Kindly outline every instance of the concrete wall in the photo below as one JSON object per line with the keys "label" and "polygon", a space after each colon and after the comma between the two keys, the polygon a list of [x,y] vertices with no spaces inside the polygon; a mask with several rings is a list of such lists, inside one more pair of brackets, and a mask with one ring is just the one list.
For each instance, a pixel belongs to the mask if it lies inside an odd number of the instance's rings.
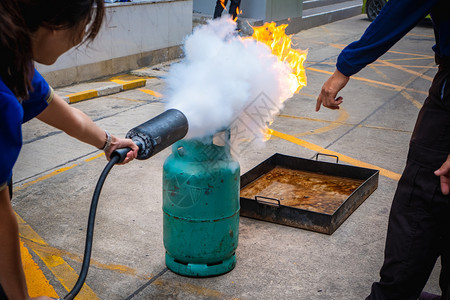
{"label": "concrete wall", "polygon": [[[241,17],[246,18],[262,20],[266,22],[284,20],[290,18],[302,17],[302,8],[303,0],[241,0],[241,7],[242,13]],[[212,15],[214,11],[216,0],[194,0],[194,12],[203,14]],[[228,3],[227,7],[229,7]]]}
{"label": "concrete wall", "polygon": [[107,16],[103,27],[99,35],[92,44],[73,49],[61,56],[56,63],[50,66],[37,65],[37,68],[49,82],[52,86],[57,87],[123,72],[180,57],[182,52],[180,47],[185,36],[192,32],[192,20],[193,0],[135,0],[131,2],[127,2],[106,4]]}

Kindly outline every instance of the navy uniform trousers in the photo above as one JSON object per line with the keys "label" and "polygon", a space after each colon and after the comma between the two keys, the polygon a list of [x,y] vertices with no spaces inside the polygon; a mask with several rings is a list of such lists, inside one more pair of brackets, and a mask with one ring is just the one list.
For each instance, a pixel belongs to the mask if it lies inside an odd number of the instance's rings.
{"label": "navy uniform trousers", "polygon": [[433,173],[442,166],[450,152],[450,64],[445,65],[441,63],[435,76],[427,98],[419,114],[411,140],[406,166],[398,185],[393,201],[390,213],[385,250],[385,260],[380,272],[380,281],[373,284],[370,296],[366,299],[375,300],[417,300],[429,277],[438,258],[440,257],[442,267],[440,275],[439,284],[442,291],[442,299],[450,299],[449,291],[450,277],[450,196],[443,196],[440,187],[440,178]]}

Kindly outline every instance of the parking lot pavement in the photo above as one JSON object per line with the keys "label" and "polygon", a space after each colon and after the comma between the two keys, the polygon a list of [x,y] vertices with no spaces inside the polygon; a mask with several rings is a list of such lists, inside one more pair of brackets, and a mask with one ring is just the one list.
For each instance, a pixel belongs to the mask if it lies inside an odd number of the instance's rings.
{"label": "parking lot pavement", "polygon": [[[286,103],[281,113],[272,125],[273,135],[262,147],[247,147],[239,153],[241,175],[275,153],[310,159],[318,152],[329,152],[340,156],[340,163],[380,170],[378,187],[333,234],[329,235],[242,217],[240,221],[236,268],[227,274],[208,278],[192,278],[180,276],[167,269],[164,262],[162,222],[162,165],[172,149],[167,149],[150,159],[114,167],[105,183],[98,208],[91,265],[80,299],[347,299],[364,299],[369,292],[371,283],[377,280],[382,261],[389,209],[397,183],[405,163],[408,143],[418,113],[436,70],[431,48],[434,43],[432,28],[426,24],[419,25],[380,59],[354,76],[342,93],[345,101],[339,111],[323,109],[315,113],[315,100],[323,83],[333,71],[336,58],[343,47],[360,36],[369,23],[364,15],[352,18],[303,31],[293,36],[295,47],[309,50],[305,67],[309,84]],[[23,127],[24,146],[14,171],[15,191],[13,206],[20,219],[21,239],[41,273],[37,275],[26,268],[28,280],[41,280],[31,293],[37,294],[49,285],[62,298],[72,286],[80,269],[90,200],[97,180],[106,163],[104,155],[33,119]],[[147,85],[71,104],[87,113],[97,124],[118,136],[124,136],[128,130],[164,111],[164,74],[168,67],[158,69],[157,76],[149,69],[138,70]],[[56,90],[63,96],[96,88],[112,83],[99,81]],[[426,287],[426,291],[439,293],[437,265]],[[130,77],[113,78],[116,84],[138,79],[136,73]]]}

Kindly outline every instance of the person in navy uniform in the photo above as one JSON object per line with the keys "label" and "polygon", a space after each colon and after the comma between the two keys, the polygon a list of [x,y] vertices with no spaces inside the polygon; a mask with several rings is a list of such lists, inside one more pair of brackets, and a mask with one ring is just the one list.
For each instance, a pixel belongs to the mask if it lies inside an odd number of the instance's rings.
{"label": "person in navy uniform", "polygon": [[[385,258],[380,273],[380,280],[372,285],[371,292],[367,299],[450,299],[449,289],[450,279],[450,201],[449,193],[450,177],[450,0],[390,0],[359,40],[348,45],[338,56],[335,73],[325,82],[317,99],[316,112],[322,106],[332,109],[338,109],[343,100],[337,93],[347,85],[350,77],[385,53],[399,40],[430,13],[433,25],[436,43],[433,48],[438,69],[424,104],[419,113],[411,139],[406,166],[398,185],[391,208],[385,247]],[[442,266],[439,283],[443,296],[429,294],[422,291],[439,256]]]}

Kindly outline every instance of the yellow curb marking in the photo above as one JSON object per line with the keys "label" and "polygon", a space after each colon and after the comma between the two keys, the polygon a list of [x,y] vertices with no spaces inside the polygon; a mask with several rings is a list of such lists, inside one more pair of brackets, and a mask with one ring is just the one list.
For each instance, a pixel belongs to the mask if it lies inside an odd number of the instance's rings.
{"label": "yellow curb marking", "polygon": [[[99,95],[98,91],[93,89],[83,91],[74,93],[72,93],[64,96],[68,98],[70,104],[71,103],[75,103],[86,100],[98,97]],[[118,79],[112,79],[109,81],[122,85],[122,90],[124,91],[136,88],[145,86],[146,84],[146,79],[142,79],[128,80],[129,81]]]}
{"label": "yellow curb marking", "polygon": [[357,166],[373,169],[377,169],[380,171],[380,175],[390,178],[398,181],[400,179],[401,175],[397,173],[379,167],[371,164],[360,161],[334,151],[329,150],[322,147],[306,141],[287,134],[283,133],[270,129],[269,130],[269,134],[286,140],[303,147],[307,148],[316,152],[327,154],[336,155],[338,156],[340,160],[351,164]]}
{"label": "yellow curb marking", "polygon": [[140,89],[138,90],[145,93],[156,97],[159,98],[163,97],[163,95],[162,94],[152,90],[146,89]]}
{"label": "yellow curb marking", "polygon": [[122,85],[123,89],[124,90],[128,90],[136,88],[145,86],[146,84],[146,80],[144,79],[139,79],[127,81],[122,80],[118,79],[111,79],[112,82]]}
{"label": "yellow curb marking", "polygon": [[98,91],[96,90],[90,89],[92,90],[88,90],[80,92],[69,94],[65,96],[69,98],[69,103],[74,103],[89,99],[93,98],[98,97]]}
{"label": "yellow curb marking", "polygon": [[[110,78],[109,77],[109,81],[116,80],[121,80],[125,82],[128,81],[139,79],[151,79],[156,77],[148,76],[135,75],[127,74],[121,74],[123,75],[114,76]],[[142,70],[147,68],[142,68],[144,69],[139,69]]]}
{"label": "yellow curb marking", "polygon": [[34,261],[31,255],[26,247],[22,241],[20,243],[20,248],[23,267],[25,271],[26,275],[26,282],[28,290],[30,297],[36,297],[44,295],[55,298],[59,297],[53,287],[49,282],[39,267]]}

